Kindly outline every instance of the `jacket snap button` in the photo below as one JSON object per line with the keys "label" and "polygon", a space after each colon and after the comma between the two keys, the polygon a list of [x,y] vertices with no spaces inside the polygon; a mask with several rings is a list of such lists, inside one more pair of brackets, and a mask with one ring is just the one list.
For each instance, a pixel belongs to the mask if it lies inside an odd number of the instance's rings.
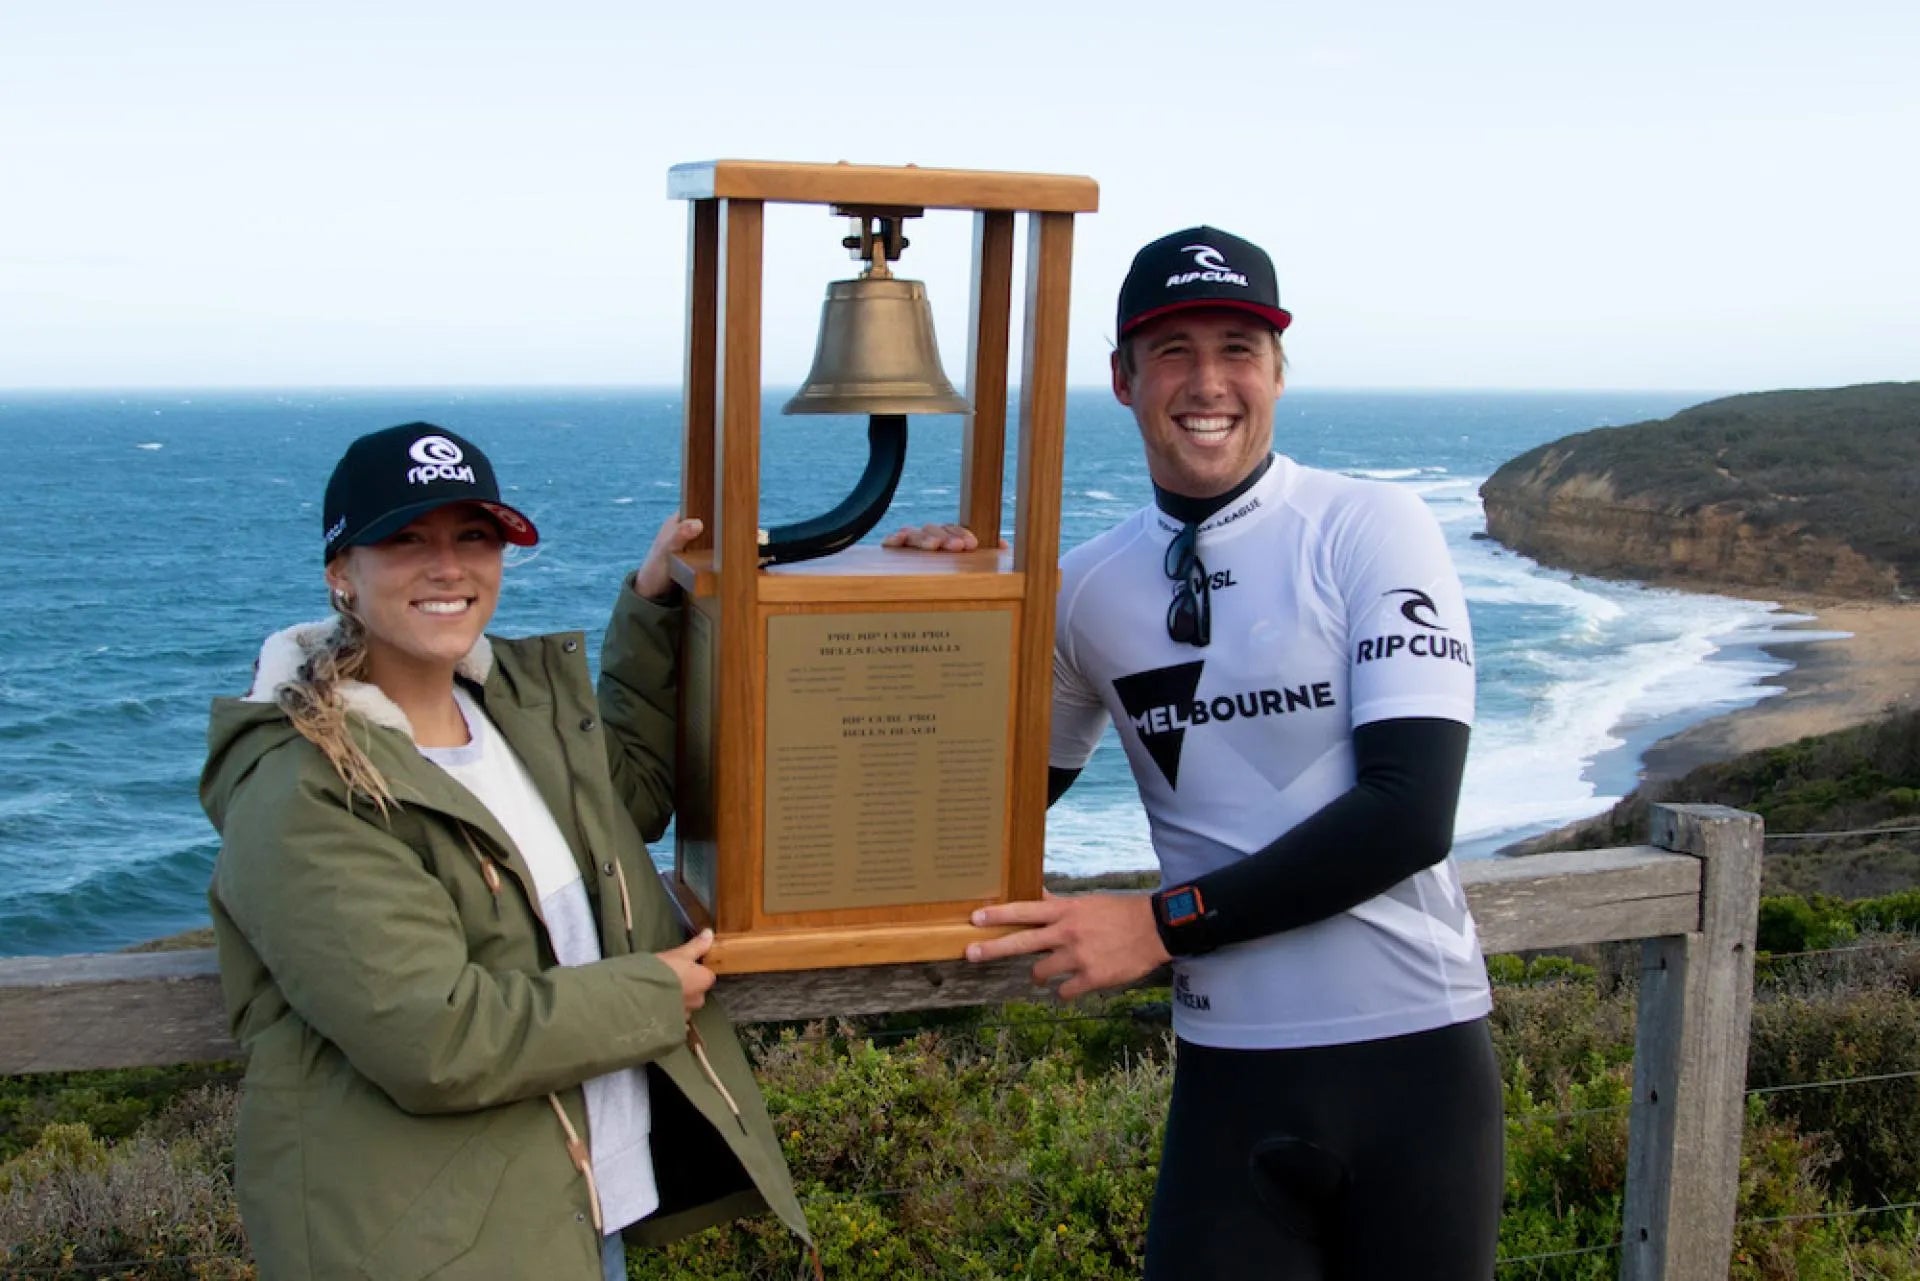
{"label": "jacket snap button", "polygon": [[584,1212],[577,1212],[575,1217],[577,1222],[584,1222],[586,1219]]}
{"label": "jacket snap button", "polygon": [[597,723],[594,717],[588,716],[581,719],[579,728],[583,731],[590,731],[594,729]]}
{"label": "jacket snap button", "polygon": [[603,874],[610,877],[615,874],[615,868],[613,862],[608,861],[603,864]]}
{"label": "jacket snap button", "polygon": [[579,642],[574,639],[568,639],[563,642],[563,648],[566,653],[574,653],[579,647]]}

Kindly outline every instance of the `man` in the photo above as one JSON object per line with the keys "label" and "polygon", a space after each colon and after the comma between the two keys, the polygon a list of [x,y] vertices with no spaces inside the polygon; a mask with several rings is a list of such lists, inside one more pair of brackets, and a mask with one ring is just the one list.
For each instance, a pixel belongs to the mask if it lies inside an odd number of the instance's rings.
{"label": "man", "polygon": [[[1284,387],[1283,310],[1268,255],[1248,241],[1205,226],[1164,237],[1140,250],[1120,291],[1111,385],[1142,434],[1155,502],[1064,558],[1057,614],[1050,795],[1057,798],[1084,765],[1110,719],[1117,725],[1148,815],[1164,887],[1152,894],[1091,894],[983,908],[975,924],[1030,927],[968,949],[969,960],[1039,953],[1032,975],[1067,997],[1132,982],[1173,960],[1176,1067],[1165,1145],[1147,1236],[1148,1278],[1486,1278],[1492,1274],[1502,1180],[1500,1083],[1486,1024],[1491,995],[1466,900],[1448,857],[1473,708],[1472,646],[1464,599],[1438,527],[1417,496],[1397,487],[1309,469],[1272,452],[1274,406]],[[957,549],[971,544],[966,530],[932,526],[893,534],[891,545]]]}

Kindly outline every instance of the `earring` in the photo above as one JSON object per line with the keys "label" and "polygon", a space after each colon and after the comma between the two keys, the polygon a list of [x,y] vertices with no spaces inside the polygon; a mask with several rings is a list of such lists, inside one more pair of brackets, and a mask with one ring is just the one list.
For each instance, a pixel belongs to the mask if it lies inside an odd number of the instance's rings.
{"label": "earring", "polygon": [[342,614],[350,614],[354,604],[353,598],[345,592],[335,589],[331,593],[333,607]]}

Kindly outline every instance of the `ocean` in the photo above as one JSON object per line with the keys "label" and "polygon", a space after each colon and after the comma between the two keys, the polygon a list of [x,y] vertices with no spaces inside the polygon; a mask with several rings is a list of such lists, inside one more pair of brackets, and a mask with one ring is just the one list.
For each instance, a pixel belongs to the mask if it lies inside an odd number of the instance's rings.
{"label": "ocean", "polygon": [[[636,563],[677,498],[680,405],[675,393],[628,389],[38,393],[0,392],[0,956],[104,951],[201,924],[217,841],[196,800],[209,698],[243,691],[261,638],[284,624],[324,616],[319,500],[328,470],[350,438],[378,427],[420,419],[452,428],[485,446],[510,496],[539,523],[543,544],[512,556],[494,631],[510,635],[583,627],[595,648],[621,574]],[[1477,486],[1502,462],[1533,445],[1591,427],[1663,417],[1706,393],[1383,393],[1289,390],[1277,409],[1276,446],[1302,462],[1413,488],[1439,517],[1467,590],[1476,642],[1479,710],[1456,837],[1460,857],[1484,857],[1511,841],[1605,808],[1635,782],[1639,751],[1661,734],[1765,696],[1760,680],[1785,666],[1758,648],[1786,618],[1765,603],[1644,588],[1546,570],[1486,539]],[[1061,546],[1081,543],[1149,498],[1145,464],[1130,417],[1105,391],[1075,390],[1069,399]],[[763,451],[763,526],[816,516],[850,489],[864,462],[864,432],[858,420],[780,418],[785,393],[769,392]],[[1049,817],[1048,870],[1081,874],[1152,866],[1152,853],[1122,753],[1111,741]],[[952,517],[959,474],[958,419],[915,419],[905,477],[882,527]]]}

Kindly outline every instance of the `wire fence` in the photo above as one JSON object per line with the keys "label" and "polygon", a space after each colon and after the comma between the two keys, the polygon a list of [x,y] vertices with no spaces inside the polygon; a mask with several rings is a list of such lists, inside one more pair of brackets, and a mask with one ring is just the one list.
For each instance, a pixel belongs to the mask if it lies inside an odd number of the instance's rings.
{"label": "wire fence", "polygon": [[1763,832],[1763,839],[1767,841],[1784,841],[1818,839],[1837,839],[1864,836],[1895,835],[1920,833],[1920,826],[1894,826],[1819,832]]}
{"label": "wire fence", "polygon": [[[762,1028],[783,1027],[783,1032],[765,1034],[796,1044],[819,1044],[850,1040],[899,1041],[930,1033],[950,1037],[982,1037],[1002,1032],[1044,1032],[1097,1024],[1171,1025],[1171,1000],[1138,1002],[1120,1010],[1037,1012],[1016,1017],[972,1018],[960,1011],[944,1017],[885,1027],[869,1026],[870,1021],[892,1017],[885,1015],[797,1021],[807,1030],[793,1031],[791,1025],[762,1024]],[[1920,951],[1920,935],[1823,948],[1759,954],[1767,962],[1888,952]],[[1575,976],[1557,975],[1544,982],[1564,982]]]}

